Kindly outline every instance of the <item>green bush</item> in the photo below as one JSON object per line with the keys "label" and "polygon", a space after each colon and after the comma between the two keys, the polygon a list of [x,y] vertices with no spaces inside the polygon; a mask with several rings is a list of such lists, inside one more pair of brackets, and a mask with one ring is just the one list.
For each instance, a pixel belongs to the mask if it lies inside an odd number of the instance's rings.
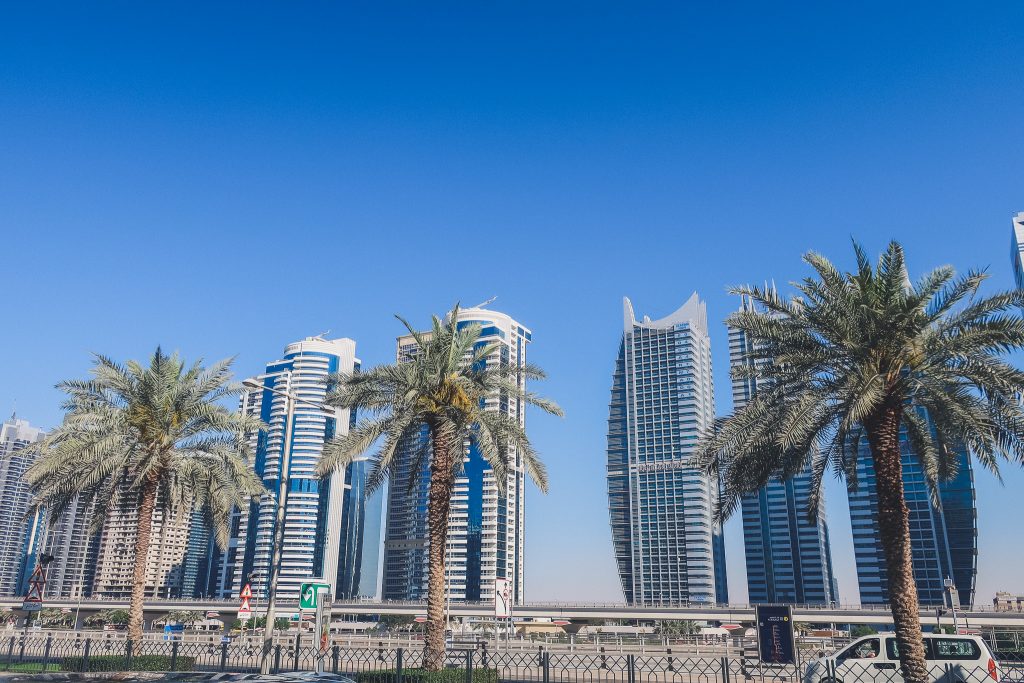
{"label": "green bush", "polygon": [[[402,674],[403,683],[465,683],[466,677],[466,672],[464,668],[452,668],[439,671],[428,671],[424,669],[403,669]],[[392,670],[380,670],[382,671],[364,672],[356,674],[357,683],[394,683],[396,671]],[[489,668],[473,668],[472,683],[497,683],[498,679],[497,670]]]}
{"label": "green bush", "polygon": [[[126,658],[122,655],[99,655],[89,657],[87,665],[89,672],[129,671],[171,671],[171,655],[138,655],[131,658],[130,667],[127,666]],[[60,666],[62,671],[82,671],[84,659],[80,656],[73,657],[65,657],[60,660]],[[193,671],[195,664],[195,657],[178,656],[174,666],[174,671]]]}

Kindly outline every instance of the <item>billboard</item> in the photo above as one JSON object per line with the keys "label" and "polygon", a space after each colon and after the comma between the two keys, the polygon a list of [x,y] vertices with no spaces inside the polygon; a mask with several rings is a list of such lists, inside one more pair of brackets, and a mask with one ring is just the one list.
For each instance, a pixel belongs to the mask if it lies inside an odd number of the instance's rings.
{"label": "billboard", "polygon": [[756,614],[758,645],[760,658],[763,663],[782,664],[796,664],[796,652],[794,634],[794,628],[791,606],[769,605],[757,605]]}

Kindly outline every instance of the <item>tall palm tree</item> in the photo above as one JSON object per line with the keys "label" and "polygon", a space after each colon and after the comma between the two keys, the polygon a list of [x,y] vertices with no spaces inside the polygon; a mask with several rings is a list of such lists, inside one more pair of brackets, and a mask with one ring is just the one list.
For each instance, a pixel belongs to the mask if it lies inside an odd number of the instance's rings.
{"label": "tall palm tree", "polygon": [[198,362],[188,367],[177,355],[167,355],[158,347],[146,368],[134,360],[122,365],[97,354],[90,379],[65,381],[57,386],[68,395],[63,407],[66,412],[63,424],[36,446],[40,456],[25,476],[34,494],[34,507],[45,508],[54,520],[79,498],[87,505],[94,503],[93,529],[98,532],[112,506],[137,506],[138,522],[134,553],[133,580],[130,608],[129,638],[142,639],[147,560],[154,510],[170,511],[192,505],[203,511],[219,545],[227,545],[232,508],[243,506],[266,491],[250,466],[246,436],[264,425],[260,420],[234,412],[219,402],[238,392],[231,382],[230,360],[221,361],[206,369]]}
{"label": "tall palm tree", "polygon": [[903,485],[899,434],[905,433],[937,502],[937,483],[956,475],[959,448],[966,447],[983,466],[997,473],[1000,459],[1024,462],[1024,374],[1000,356],[1024,345],[1024,321],[1017,312],[1024,303],[1024,292],[1007,292],[984,297],[977,292],[986,275],[977,271],[958,278],[950,267],[940,267],[911,285],[901,245],[892,241],[874,268],[859,245],[854,244],[857,271],[845,274],[818,253],[803,256],[817,274],[794,284],[800,294],[786,301],[773,290],[742,286],[732,292],[751,298],[757,306],[732,314],[727,323],[749,335],[753,349],[733,373],[756,382],[757,390],[749,403],[716,425],[716,431],[702,437],[695,463],[723,477],[724,489],[717,511],[721,519],[734,512],[741,494],[756,491],[773,478],[787,478],[807,468],[813,473],[810,514],[816,516],[823,474],[830,469],[855,489],[857,460],[870,454],[876,478],[879,535],[887,567],[890,602],[905,680],[916,683],[927,680],[917,592],[913,576],[908,512]]}
{"label": "tall palm tree", "polygon": [[498,344],[478,342],[482,330],[479,324],[458,325],[459,306],[444,321],[434,316],[430,333],[420,333],[399,317],[415,341],[416,349],[405,362],[379,366],[364,373],[334,377],[326,404],[366,415],[347,435],[337,437],[325,446],[318,468],[322,477],[347,465],[381,439],[367,481],[367,494],[377,489],[395,469],[399,445],[413,443],[424,428],[429,435],[429,445],[414,451],[411,472],[423,472],[429,466],[428,510],[429,568],[425,667],[436,671],[444,665],[444,631],[445,551],[450,503],[456,476],[463,465],[467,444],[473,443],[492,470],[501,495],[517,457],[525,470],[542,491],[547,491],[547,473],[518,419],[485,405],[499,397],[532,405],[557,416],[562,410],[554,403],[525,390],[525,382],[546,377],[537,366],[502,362],[497,358]]}

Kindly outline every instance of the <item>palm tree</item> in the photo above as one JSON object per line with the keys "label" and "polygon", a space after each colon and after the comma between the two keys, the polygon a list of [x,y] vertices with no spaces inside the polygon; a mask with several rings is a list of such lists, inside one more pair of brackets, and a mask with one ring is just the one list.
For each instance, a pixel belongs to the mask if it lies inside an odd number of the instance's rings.
{"label": "palm tree", "polygon": [[166,622],[173,622],[191,628],[198,622],[202,621],[206,617],[203,613],[191,610],[175,610],[169,612],[166,618]]}
{"label": "palm tree", "polygon": [[654,629],[655,633],[664,637],[673,638],[691,636],[699,634],[701,629],[694,620],[666,620],[658,622]]}
{"label": "palm tree", "polygon": [[326,404],[366,415],[347,435],[337,437],[325,446],[318,470],[323,477],[346,466],[380,439],[383,443],[372,458],[366,493],[376,490],[397,466],[396,457],[400,444],[414,443],[424,429],[429,435],[429,444],[413,452],[412,472],[424,472],[429,465],[428,511],[429,563],[425,667],[440,670],[444,660],[444,631],[445,551],[450,503],[455,477],[462,468],[468,442],[474,444],[491,469],[502,496],[516,459],[542,491],[548,490],[546,470],[528,439],[521,421],[500,411],[486,409],[486,402],[499,398],[534,405],[551,414],[562,415],[561,409],[554,403],[525,390],[525,381],[546,377],[538,367],[500,361],[497,343],[477,343],[482,331],[479,324],[458,325],[459,306],[444,321],[434,316],[430,333],[420,333],[399,317],[415,341],[416,350],[406,362],[379,366],[364,373],[335,377]]}
{"label": "palm tree", "polygon": [[72,619],[72,615],[63,611],[58,608],[47,608],[40,611],[38,616],[38,620],[41,625],[45,627],[65,627],[70,626]]}
{"label": "palm tree", "polygon": [[1017,312],[1024,303],[1024,292],[1007,292],[984,297],[977,292],[986,275],[977,271],[958,278],[950,267],[940,267],[911,285],[900,245],[892,241],[874,268],[859,245],[854,244],[857,272],[843,273],[820,254],[809,253],[803,258],[817,274],[794,284],[801,294],[785,301],[772,289],[741,287],[732,291],[754,301],[756,307],[733,314],[727,323],[749,335],[753,348],[733,375],[756,382],[753,400],[704,435],[694,462],[722,478],[724,491],[716,515],[723,519],[735,510],[741,494],[756,491],[773,478],[787,478],[808,468],[812,475],[811,516],[817,515],[822,476],[830,469],[855,489],[857,460],[868,455],[860,445],[866,440],[876,478],[879,535],[887,567],[890,602],[905,680],[916,683],[927,680],[917,592],[913,576],[907,505],[903,488],[900,435],[904,433],[937,501],[937,483],[956,475],[959,449],[966,448],[984,466],[997,474],[1000,459],[1024,461],[1024,374],[1001,358],[1001,354],[1024,346],[1024,321]]}
{"label": "palm tree", "polygon": [[100,611],[90,616],[85,619],[85,624],[91,626],[100,626],[108,624],[115,625],[122,625],[129,624],[131,619],[130,610],[118,609],[109,609]]}
{"label": "palm tree", "polygon": [[258,420],[232,411],[219,402],[238,392],[231,382],[230,360],[221,361],[206,369],[198,362],[187,367],[177,354],[167,355],[158,347],[147,368],[133,360],[123,365],[97,354],[90,379],[65,381],[57,386],[69,396],[63,406],[66,412],[63,424],[36,446],[40,456],[25,476],[35,496],[33,506],[46,509],[54,520],[79,497],[87,505],[95,503],[93,529],[98,532],[112,506],[137,506],[138,519],[130,611],[129,638],[139,640],[142,636],[147,560],[154,510],[200,509],[213,529],[218,544],[227,545],[232,508],[241,507],[266,491],[248,463],[247,435],[264,424]]}

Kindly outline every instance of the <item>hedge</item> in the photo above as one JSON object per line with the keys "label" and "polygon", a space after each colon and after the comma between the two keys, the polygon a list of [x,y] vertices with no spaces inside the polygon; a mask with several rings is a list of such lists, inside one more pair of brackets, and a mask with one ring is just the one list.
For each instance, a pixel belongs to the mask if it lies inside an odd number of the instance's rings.
{"label": "hedge", "polygon": [[[403,683],[466,683],[466,672],[464,668],[449,668],[438,671],[430,671],[423,669],[416,668],[412,669],[403,669],[402,674]],[[382,671],[363,672],[356,674],[356,683],[393,683],[396,676],[396,670],[380,670]],[[498,679],[497,670],[490,668],[473,668],[472,683],[497,683]]]}
{"label": "hedge", "polygon": [[[130,666],[128,668],[125,656],[121,655],[98,655],[88,657],[87,671],[94,672],[121,671],[171,671],[171,655],[138,655],[131,658]],[[83,671],[83,656],[78,656],[60,658],[60,666],[62,671]],[[176,660],[174,671],[193,671],[196,657],[183,656],[179,655]]]}

